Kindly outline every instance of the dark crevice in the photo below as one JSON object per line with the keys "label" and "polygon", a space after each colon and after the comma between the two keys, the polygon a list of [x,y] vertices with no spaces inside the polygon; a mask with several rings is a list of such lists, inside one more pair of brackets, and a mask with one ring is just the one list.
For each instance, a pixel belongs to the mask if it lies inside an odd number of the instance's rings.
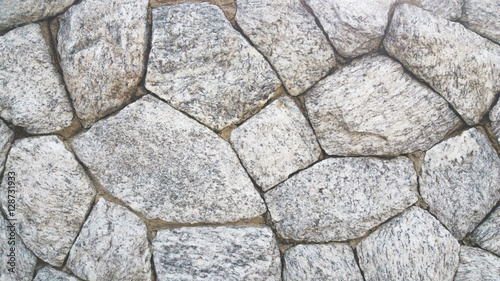
{"label": "dark crevice", "polygon": [[360,260],[358,255],[357,250],[354,246],[352,249],[356,263],[361,274],[364,281],[366,281],[365,275],[363,270],[362,269],[360,264]]}

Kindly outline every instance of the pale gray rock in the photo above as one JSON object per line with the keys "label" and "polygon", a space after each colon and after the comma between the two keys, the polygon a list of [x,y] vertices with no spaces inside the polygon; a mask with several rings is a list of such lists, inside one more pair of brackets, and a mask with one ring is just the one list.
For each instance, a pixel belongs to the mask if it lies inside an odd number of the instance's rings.
{"label": "pale gray rock", "polygon": [[102,280],[152,280],[151,265],[151,252],[149,243],[147,239],[147,228],[144,222],[137,216],[122,206],[100,199],[92,210],[72,248],[66,265],[74,274],[83,279],[91,281]]}
{"label": "pale gray rock", "polygon": [[404,72],[402,65],[385,56],[378,55],[366,57],[356,61],[321,81],[305,95],[305,102],[311,122],[321,145],[328,155],[400,155],[420,150],[425,151],[441,140],[460,120],[449,107],[448,103],[436,93]]}
{"label": "pale gray rock", "polygon": [[476,243],[482,248],[486,250],[490,251],[500,256],[500,207],[497,207],[489,216],[488,218],[475,229],[471,236],[472,240]]}
{"label": "pale gray rock", "polygon": [[373,158],[329,158],[299,173],[265,194],[265,199],[273,221],[279,234],[286,239],[320,242],[349,240],[363,236],[367,231],[402,211],[417,201],[417,177],[411,161],[403,156],[390,160],[385,160]]}
{"label": "pale gray rock", "polygon": [[14,218],[18,221],[16,231],[30,250],[37,256],[46,262],[54,266],[61,266],[70,249],[72,244],[78,233],[92,202],[95,192],[91,181],[77,161],[74,156],[56,136],[43,136],[17,140],[12,146],[7,161],[1,188],[0,200],[4,211],[8,214],[7,205],[8,183],[11,172],[15,173],[14,177],[16,200],[16,209]]}
{"label": "pale gray rock", "polygon": [[430,210],[450,231],[456,238],[461,239],[475,228],[492,209],[500,198],[500,160],[496,152],[483,134],[472,128],[455,137],[449,139],[435,146],[426,153],[423,163],[420,184],[420,192],[424,200],[429,206]]}
{"label": "pale gray rock", "polygon": [[492,130],[498,141],[500,142],[500,102],[498,102],[493,108],[490,112],[489,118],[490,118]]}
{"label": "pale gray rock", "polygon": [[72,7],[63,15],[59,19],[60,27],[58,33],[58,50],[61,57],[61,64],[65,81],[72,98],[76,113],[85,127],[89,127],[96,121],[112,112],[127,102],[136,90],[138,84],[144,72],[144,63],[149,32],[147,26],[148,0],[85,0]]}
{"label": "pale gray rock", "polygon": [[2,172],[3,171],[8,152],[14,139],[14,133],[1,119],[0,121],[0,172]]}
{"label": "pale gray rock", "polygon": [[172,229],[160,230],[153,241],[155,269],[159,280],[167,280],[171,281],[180,280],[263,280],[267,281],[280,280],[281,276],[281,267],[280,254],[272,230],[268,227],[186,227]]}
{"label": "pale gray rock", "polygon": [[35,281],[78,281],[81,280],[77,278],[66,273],[62,271],[60,271],[49,266],[45,266],[37,272],[36,277],[32,280]]}
{"label": "pale gray rock", "polygon": [[376,230],[358,244],[356,248],[360,266],[366,280],[426,280],[431,281],[436,280],[451,281],[458,266],[460,246],[458,242],[432,215],[417,207],[413,207],[396,217]]}
{"label": "pale gray rock", "polygon": [[463,8],[464,13],[462,16],[461,21],[470,29],[500,44],[500,1],[494,0],[465,0],[464,9]]}
{"label": "pale gray rock", "polygon": [[240,126],[231,132],[231,142],[246,169],[256,182],[265,191],[284,180],[293,172],[305,168],[319,159],[321,151],[314,134],[306,119],[292,100],[287,97],[282,97],[271,104]]}
{"label": "pale gray rock", "polygon": [[462,11],[462,7],[464,0],[416,0],[412,2],[414,3],[422,8],[431,12],[448,20],[455,20],[461,17]]}
{"label": "pale gray rock", "polygon": [[160,219],[171,222],[192,223],[208,222],[221,223],[256,217],[266,211],[264,203],[229,144],[210,130],[160,100],[148,95],[122,109],[118,114],[95,124],[90,130],[77,137],[73,142],[74,149],[79,158],[99,180],[103,187],[116,197],[122,200],[132,208],[142,213],[149,219]]}
{"label": "pale gray rock", "polygon": [[500,89],[500,46],[482,37],[467,29],[462,24],[451,22],[414,6],[403,4],[396,7],[391,24],[384,40],[384,45],[388,53],[397,59],[418,77],[424,80],[447,100],[463,118],[470,125],[478,123],[491,106],[496,94]]}
{"label": "pale gray rock", "polygon": [[269,64],[245,39],[240,33],[234,30],[222,11],[217,6],[206,3],[185,3],[180,5],[166,6],[153,9],[153,25],[152,46],[148,62],[148,69],[146,77],[146,88],[167,101],[174,107],[187,113],[211,128],[218,130],[251,116],[253,112],[263,105],[269,100],[280,85],[279,80]]}
{"label": "pale gray rock", "polygon": [[467,246],[461,246],[460,253],[460,262],[454,281],[469,281],[473,280],[484,281],[495,281],[500,280],[500,258],[490,253],[483,250]]}
{"label": "pale gray rock", "polygon": [[39,134],[50,133],[64,128],[70,125],[73,119],[73,111],[64,86],[63,80],[53,64],[48,46],[41,32],[40,24],[32,24],[17,28],[0,37],[0,83],[1,87],[0,98],[0,116],[17,126],[24,127],[28,133]]}

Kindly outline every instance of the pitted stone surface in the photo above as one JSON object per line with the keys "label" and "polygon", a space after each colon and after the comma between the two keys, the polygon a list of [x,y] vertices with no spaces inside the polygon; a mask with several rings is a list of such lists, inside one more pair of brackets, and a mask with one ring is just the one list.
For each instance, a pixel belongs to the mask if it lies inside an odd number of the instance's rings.
{"label": "pitted stone surface", "polygon": [[33,281],[78,281],[81,280],[77,278],[66,273],[53,268],[49,266],[45,266],[37,272],[37,274]]}
{"label": "pitted stone surface", "polygon": [[8,152],[14,139],[14,133],[1,119],[0,122],[0,172],[3,171]]}
{"label": "pitted stone surface", "polygon": [[471,236],[472,240],[476,243],[482,248],[486,250],[490,251],[500,256],[500,207],[497,207],[489,216],[488,218],[475,229]]}
{"label": "pitted stone surface", "polygon": [[499,142],[500,142],[500,102],[497,102],[497,103],[490,112],[489,119],[490,117],[492,129],[494,134]]}
{"label": "pitted stone surface", "polygon": [[464,8],[463,10],[464,12],[462,16],[461,21],[470,29],[500,44],[500,2],[493,0],[465,0]]}
{"label": "pitted stone surface", "polygon": [[454,281],[465,281],[478,280],[491,281],[500,280],[500,258],[488,252],[475,248],[467,246],[461,246],[460,253],[460,262]]}
{"label": "pitted stone surface", "polygon": [[462,7],[464,0],[437,0],[439,1],[433,0],[417,0],[413,2],[422,8],[431,12],[436,15],[440,16],[448,20],[455,20],[461,17],[462,11]]}

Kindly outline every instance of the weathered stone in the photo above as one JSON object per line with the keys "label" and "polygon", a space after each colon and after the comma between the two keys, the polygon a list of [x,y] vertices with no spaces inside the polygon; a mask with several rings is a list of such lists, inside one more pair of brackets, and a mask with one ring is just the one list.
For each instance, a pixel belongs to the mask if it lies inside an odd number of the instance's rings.
{"label": "weathered stone", "polygon": [[440,16],[448,20],[455,20],[461,17],[462,11],[463,0],[437,0],[439,1],[433,0],[414,0],[410,2],[412,2],[424,9],[429,11],[436,15]]}
{"label": "weathered stone", "polygon": [[236,20],[243,31],[263,55],[267,57],[276,70],[288,92],[295,96],[301,94],[328,73],[331,68],[335,66],[335,54],[328,41],[320,29],[315,23],[314,17],[306,11],[299,0],[269,0],[265,1],[243,0],[237,2],[237,9]]}
{"label": "weathered stone", "polygon": [[464,8],[463,10],[464,12],[462,16],[461,21],[470,29],[500,44],[500,2],[493,0],[465,0]]}
{"label": "weathered stone", "polygon": [[44,268],[40,269],[37,273],[36,277],[32,280],[35,281],[77,281],[81,280],[77,278],[66,273],[53,268],[49,266],[45,266]]}
{"label": "weathered stone", "polygon": [[486,250],[490,251],[500,256],[500,207],[497,207],[489,216],[488,218],[475,229],[471,236],[472,240],[476,243],[482,248]]}
{"label": "weathered stone", "polygon": [[492,209],[500,198],[500,160],[495,151],[485,136],[473,128],[466,131],[460,135],[449,139],[435,146],[426,153],[422,168],[422,177],[420,183],[420,191],[424,200],[429,206],[431,211],[458,239],[462,239],[468,233],[474,229],[477,225]]}
{"label": "weathered stone", "polygon": [[249,117],[256,110],[272,97],[281,83],[267,61],[234,29],[223,13],[217,6],[205,3],[185,3],[177,5],[160,7],[153,10],[153,24],[152,47],[149,57],[146,79],[146,88],[167,101],[176,108],[189,114],[207,126],[218,130]]}
{"label": "weathered stone", "polygon": [[498,141],[500,142],[500,102],[498,102],[493,108],[490,112],[489,119],[490,117],[492,129]]}
{"label": "weathered stone", "polygon": [[149,219],[161,219],[172,222],[192,223],[207,222],[221,223],[256,217],[266,211],[265,205],[229,144],[210,130],[159,100],[151,96],[146,96],[123,109],[116,115],[97,123],[88,131],[79,136],[72,142],[78,156],[98,179],[105,189],[137,211],[141,212]]}
{"label": "weathered stone", "polygon": [[60,27],[58,33],[58,50],[61,57],[61,66],[63,70],[66,84],[71,95],[76,112],[85,127],[91,126],[95,121],[112,112],[127,102],[135,91],[144,71],[144,62],[149,32],[147,28],[147,20],[148,0],[84,0],[80,3],[70,8],[64,15],[59,18]]}
{"label": "weathered stone", "polygon": [[436,280],[451,281],[458,266],[460,246],[458,242],[432,215],[417,207],[412,207],[407,211],[383,225],[359,243],[356,249],[359,257],[359,263],[366,280]]}
{"label": "weathered stone", "polygon": [[[8,157],[2,182],[0,198],[4,211],[10,216],[7,206],[8,198],[8,190],[15,190],[16,202],[16,209],[13,217],[17,219],[17,232],[29,249],[37,256],[46,262],[54,266],[61,266],[75,239],[89,209],[95,193],[92,183],[73,155],[56,136],[44,136],[19,139],[13,144]],[[15,183],[9,185],[9,180]]]}
{"label": "weathered stone", "polygon": [[396,7],[390,27],[384,40],[384,45],[388,53],[396,58],[412,72],[417,76],[425,81],[453,105],[453,106],[469,125],[478,123],[489,109],[500,87],[500,46],[468,30],[461,24],[448,21],[427,11],[410,5],[403,4]]}
{"label": "weathered stone", "polygon": [[286,96],[275,101],[236,129],[231,134],[231,142],[247,170],[257,183],[266,191],[287,178],[292,173],[298,170],[303,169],[319,159],[321,151],[313,132],[307,121],[293,101]]}
{"label": "weathered stone", "polygon": [[151,265],[151,253],[149,243],[147,239],[147,228],[142,220],[124,207],[104,200],[100,199],[92,210],[72,248],[68,259],[67,266],[74,274],[83,279],[91,281],[98,280],[152,280]]}
{"label": "weathered stone", "polygon": [[265,194],[265,198],[273,221],[279,234],[286,239],[301,240],[318,242],[331,241],[341,241],[357,238],[365,234],[369,230],[408,207],[417,201],[416,189],[417,185],[417,177],[411,161],[403,156],[390,160],[384,160],[373,158],[329,158],[299,173]]}
{"label": "weathered stone", "polygon": [[173,229],[160,230],[153,241],[155,269],[159,280],[281,280],[281,265],[279,252],[270,227],[185,227]]}
{"label": "weathered stone", "polygon": [[305,95],[306,105],[310,119],[322,148],[330,155],[400,155],[420,150],[425,151],[440,140],[458,123],[459,119],[449,107],[447,102],[429,88],[408,76],[400,64],[385,56],[370,56],[356,61],[321,81]]}
{"label": "weathered stone", "polygon": [[322,280],[333,280],[356,281],[362,281],[363,278],[357,265],[351,247],[347,244],[342,244],[319,245],[298,245],[290,248],[286,251],[284,256],[285,264],[283,277],[285,281]]}
{"label": "weathered stone", "polygon": [[500,258],[488,252],[476,248],[465,246],[461,246],[460,253],[460,263],[458,267],[454,281],[486,280],[491,281],[500,280]]}
{"label": "weathered stone", "polygon": [[5,161],[7,157],[7,154],[14,139],[14,133],[4,122],[0,120],[0,172],[2,172],[4,168]]}
{"label": "weathered stone", "polygon": [[0,83],[1,87],[0,98],[0,116],[17,126],[25,127],[27,132],[36,134],[48,133],[62,129],[72,124],[73,114],[71,105],[66,93],[62,79],[52,62],[48,46],[37,23],[17,28],[0,37]]}

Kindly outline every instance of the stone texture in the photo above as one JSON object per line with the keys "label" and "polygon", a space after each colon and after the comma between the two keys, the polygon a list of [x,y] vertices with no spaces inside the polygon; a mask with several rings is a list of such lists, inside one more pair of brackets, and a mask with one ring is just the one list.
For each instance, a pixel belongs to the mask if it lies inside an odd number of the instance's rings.
{"label": "stone texture", "polygon": [[72,143],[78,156],[98,179],[105,189],[137,211],[141,212],[149,219],[161,219],[172,222],[191,223],[209,222],[221,223],[256,217],[266,211],[263,201],[228,143],[207,128],[177,111],[165,103],[151,96],[146,96],[123,109],[116,115],[97,123],[88,131],[77,137]]}
{"label": "stone texture", "polygon": [[495,0],[465,0],[463,12],[464,11],[461,21],[470,29],[500,44],[500,2]]}
{"label": "stone texture", "polygon": [[49,266],[45,266],[37,272],[37,274],[33,281],[78,281],[81,280],[77,278],[66,273],[53,268]]}
{"label": "stone texture", "polygon": [[272,97],[281,83],[267,61],[234,29],[223,13],[217,6],[205,3],[185,3],[177,5],[160,7],[153,10],[153,24],[152,47],[149,57],[146,79],[146,88],[167,101],[176,108],[189,114],[211,128],[218,130],[249,117],[256,110]]}
{"label": "stone texture", "polygon": [[491,121],[491,124],[492,130],[498,141],[500,142],[500,102],[497,102],[497,103],[490,112],[489,117]]}
{"label": "stone texture", "polygon": [[231,142],[247,170],[260,187],[266,190],[287,179],[290,174],[298,170],[303,169],[319,159],[321,151],[313,132],[307,121],[293,101],[286,96],[275,101],[236,129],[231,132]]}
{"label": "stone texture", "polygon": [[466,246],[461,246],[460,255],[460,262],[454,281],[467,281],[474,280],[491,281],[500,280],[500,258],[483,250]]}
{"label": "stone texture", "polygon": [[159,280],[264,280],[281,280],[281,269],[280,254],[270,227],[188,227],[172,229],[160,230],[153,241],[155,269]]}
{"label": "stone texture", "polygon": [[0,83],[1,87],[0,100],[0,117],[17,126],[24,127],[27,132],[35,134],[48,133],[62,129],[72,124],[73,114],[71,105],[66,93],[62,79],[52,62],[49,48],[41,32],[41,28],[37,23],[17,28],[0,37]]}
{"label": "stone texture", "polygon": [[396,7],[391,23],[384,41],[384,45],[388,53],[399,60],[414,74],[428,83],[452,105],[468,124],[478,123],[489,109],[500,87],[500,46],[466,29],[463,25],[446,20],[414,6],[403,4]]}
{"label": "stone texture", "polygon": [[14,139],[14,133],[1,119],[0,121],[0,172],[2,172],[3,171],[8,152]]}
{"label": "stone texture", "polygon": [[[29,249],[37,256],[46,262],[54,266],[61,266],[84,221],[96,191],[84,170],[78,163],[71,152],[66,149],[64,143],[55,136],[43,136],[17,140],[12,146],[7,161],[4,174],[11,172],[15,173],[16,206],[15,217],[18,221],[17,232]],[[4,177],[2,181],[0,199],[3,209],[7,214],[7,201],[8,177]]]}
{"label": "stone texture", "polygon": [[497,207],[489,216],[488,218],[475,229],[471,236],[472,240],[476,243],[482,248],[486,250],[490,251],[500,256],[500,207]]}
{"label": "stone texture", "polygon": [[440,16],[448,20],[455,20],[461,17],[462,11],[462,7],[464,0],[437,0],[439,1],[433,0],[415,0],[414,3],[422,8],[431,12],[436,15]]}
{"label": "stone texture", "polygon": [[492,209],[500,198],[500,160],[495,151],[484,135],[472,128],[458,136],[449,139],[435,146],[426,153],[422,168],[422,176],[420,182],[420,192],[424,200],[429,206],[431,211],[458,239],[462,239],[468,233],[474,229],[477,225]]}
{"label": "stone texture", "polygon": [[364,235],[367,231],[400,212],[417,201],[416,189],[417,185],[417,178],[411,161],[403,156],[390,160],[384,160],[373,158],[329,158],[299,173],[265,194],[265,199],[278,233],[284,238],[289,239],[319,242],[348,240],[357,238]]}
{"label": "stone texture", "polygon": [[310,119],[322,148],[330,155],[400,155],[420,150],[425,151],[440,140],[458,123],[459,119],[449,107],[447,102],[429,88],[408,76],[400,64],[387,57],[378,55],[365,57],[352,63],[321,81],[305,95],[305,102]]}
{"label": "stone texture", "polygon": [[376,230],[357,245],[356,249],[358,254],[360,266],[366,280],[434,280],[451,281],[458,266],[460,246],[456,239],[431,215],[418,207],[413,207]]}
{"label": "stone texture", "polygon": [[63,70],[65,81],[72,98],[76,113],[85,127],[91,126],[95,121],[112,112],[127,102],[135,91],[144,71],[144,63],[148,37],[147,20],[148,0],[84,0],[80,3],[70,8],[64,15],[59,18],[60,27],[58,33],[58,50],[61,57],[61,66]]}
{"label": "stone texture", "polygon": [[151,280],[151,252],[149,243],[147,239],[147,228],[143,221],[137,216],[122,206],[100,199],[92,210],[72,248],[68,259],[67,266],[74,274],[83,279],[91,281],[98,280]]}
{"label": "stone texture", "polygon": [[237,1],[237,9],[236,20],[243,31],[263,55],[267,57],[280,77],[289,93],[295,96],[301,94],[328,73],[331,68],[335,66],[335,54],[328,41],[320,29],[315,23],[314,17],[306,11],[299,0],[269,0],[265,1],[247,0]]}

